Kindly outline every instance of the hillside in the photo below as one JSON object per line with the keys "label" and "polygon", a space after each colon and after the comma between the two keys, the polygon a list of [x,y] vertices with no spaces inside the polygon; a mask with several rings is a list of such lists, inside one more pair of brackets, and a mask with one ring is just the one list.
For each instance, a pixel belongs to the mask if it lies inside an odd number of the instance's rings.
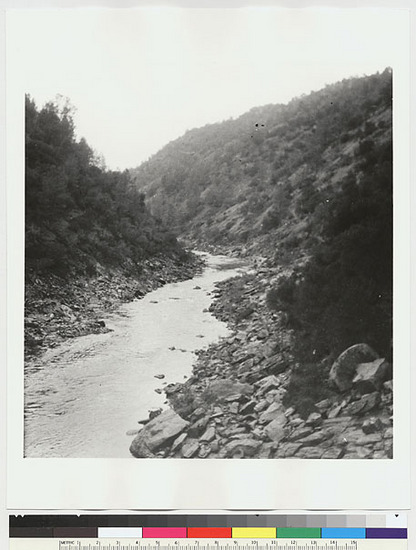
{"label": "hillside", "polygon": [[353,78],[331,85],[320,91],[293,100],[287,105],[269,105],[253,109],[239,118],[189,131],[184,136],[169,144],[138,168],[131,171],[138,188],[145,193],[152,211],[178,230],[196,240],[222,244],[237,243],[251,245],[255,236],[257,244],[264,241],[292,247],[300,240],[305,247],[305,240],[314,238],[319,220],[312,220],[314,214],[319,218],[324,215],[329,202],[340,190],[347,179],[365,170],[362,164],[365,155],[370,156],[380,152],[388,158],[391,144],[391,71],[387,69],[383,73],[363,78]]}
{"label": "hillside", "polygon": [[122,265],[124,269],[133,269],[138,262],[162,252],[168,254],[181,253],[174,234],[152,216],[146,207],[143,195],[132,185],[127,171],[123,173],[104,169],[85,140],[76,141],[74,133],[74,127],[69,106],[60,107],[51,102],[38,110],[33,100],[26,96],[26,177],[25,181],[26,265],[27,273],[55,273],[65,278],[72,272],[94,274],[98,265],[115,267]]}
{"label": "hillside", "polygon": [[26,147],[25,182],[25,334],[26,352],[46,342],[105,329],[105,324],[100,318],[104,310],[136,296],[140,296],[165,282],[193,276],[197,262],[178,243],[175,237],[162,222],[154,217],[146,206],[143,196],[132,183],[128,172],[107,171],[84,139],[76,141],[70,105],[60,106],[51,102],[39,109],[28,95],[26,99],[25,142]]}
{"label": "hillside", "polygon": [[282,268],[279,284],[271,283],[267,299],[269,307],[285,314],[287,328],[295,333],[294,356],[303,365],[315,365],[358,342],[366,342],[387,357],[391,357],[392,315],[392,77],[390,68],[368,77],[347,79],[306,96],[294,99],[288,105],[272,105],[256,108],[236,119],[190,131],[164,148],[131,174],[141,192],[145,192],[152,210],[183,234],[202,243],[237,246],[248,254],[261,254],[268,258],[269,266]]}

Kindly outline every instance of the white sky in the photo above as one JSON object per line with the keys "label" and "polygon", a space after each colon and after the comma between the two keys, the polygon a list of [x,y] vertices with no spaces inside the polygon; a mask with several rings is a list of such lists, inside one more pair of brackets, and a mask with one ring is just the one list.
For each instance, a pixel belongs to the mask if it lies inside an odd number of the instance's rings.
{"label": "white sky", "polygon": [[39,106],[59,94],[69,97],[76,110],[75,120],[79,136],[84,136],[92,148],[103,155],[108,167],[122,169],[136,166],[188,129],[238,116],[252,107],[270,103],[286,102],[293,97],[353,75],[370,74],[395,64],[397,50],[391,44],[401,37],[394,31],[407,15],[403,10],[294,10],[241,8],[237,9],[199,9],[149,8],[132,10],[36,10],[14,11],[9,14],[7,31],[8,63],[8,78],[20,83],[21,89],[31,94]]}

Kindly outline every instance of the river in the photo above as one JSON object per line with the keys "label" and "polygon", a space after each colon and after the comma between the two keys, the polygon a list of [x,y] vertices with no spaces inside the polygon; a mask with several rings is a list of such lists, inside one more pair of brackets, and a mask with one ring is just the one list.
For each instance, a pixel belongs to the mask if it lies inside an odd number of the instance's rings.
{"label": "river", "polygon": [[[208,312],[216,282],[241,274],[245,269],[242,263],[232,258],[204,254],[207,264],[202,274],[190,280],[166,285],[148,294],[144,298],[124,305],[106,319],[106,324],[112,331],[105,334],[95,334],[74,338],[45,353],[25,366],[25,408],[24,437],[26,457],[41,457],[126,458],[131,457],[128,449],[133,436],[126,436],[127,431],[141,428],[137,421],[148,417],[149,408],[165,407],[166,395],[155,391],[170,383],[181,382],[191,375],[196,351],[228,335],[228,327]],[[165,375],[162,380],[154,375]]]}

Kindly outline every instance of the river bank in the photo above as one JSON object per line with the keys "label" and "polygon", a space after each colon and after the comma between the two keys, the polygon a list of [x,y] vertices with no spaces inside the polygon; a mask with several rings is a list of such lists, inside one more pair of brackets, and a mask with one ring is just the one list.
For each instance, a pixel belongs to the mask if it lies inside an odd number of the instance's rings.
{"label": "river bank", "polygon": [[167,406],[164,388],[190,377],[196,358],[195,351],[207,347],[230,333],[226,325],[208,312],[216,282],[234,277],[246,271],[246,263],[233,258],[203,254],[204,267],[201,273],[187,280],[162,285],[142,297],[122,304],[104,317],[109,332],[70,338],[34,357],[25,364],[25,399],[24,448],[25,456],[33,458],[130,458],[129,449],[130,434],[138,428],[137,421]]}
{"label": "river bank", "polygon": [[121,269],[105,269],[98,266],[96,276],[77,276],[67,281],[53,274],[43,278],[34,275],[27,278],[25,288],[25,358],[27,359],[49,348],[55,347],[67,339],[90,334],[101,334],[110,331],[102,317],[115,310],[122,304],[144,296],[148,293],[168,283],[189,280],[202,271],[204,263],[201,257],[190,253],[185,256],[173,258],[165,256],[156,257],[143,261],[138,272],[127,276]]}
{"label": "river bank", "polygon": [[382,359],[377,359],[361,344],[364,351],[356,356],[358,368],[361,364],[369,365],[363,375],[367,379],[355,381],[343,392],[328,382],[323,389],[321,398],[314,403],[310,414],[306,415],[288,403],[287,395],[296,365],[291,354],[291,333],[285,327],[284,314],[270,311],[266,302],[267,291],[278,282],[281,272],[260,259],[251,273],[218,283],[210,310],[216,317],[227,323],[231,331],[230,335],[198,353],[198,359],[193,368],[193,376],[184,383],[171,384],[165,390],[170,406],[157,416],[151,418],[137,434],[130,447],[131,454],[137,457],[184,458],[324,458],[329,459],[392,458],[392,380]]}

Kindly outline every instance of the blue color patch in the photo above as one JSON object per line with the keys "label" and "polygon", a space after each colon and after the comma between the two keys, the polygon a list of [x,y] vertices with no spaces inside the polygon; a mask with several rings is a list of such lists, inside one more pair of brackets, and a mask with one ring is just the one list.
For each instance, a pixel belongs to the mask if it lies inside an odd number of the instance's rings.
{"label": "blue color patch", "polygon": [[366,539],[366,528],[322,528],[322,533],[321,537],[329,539]]}

